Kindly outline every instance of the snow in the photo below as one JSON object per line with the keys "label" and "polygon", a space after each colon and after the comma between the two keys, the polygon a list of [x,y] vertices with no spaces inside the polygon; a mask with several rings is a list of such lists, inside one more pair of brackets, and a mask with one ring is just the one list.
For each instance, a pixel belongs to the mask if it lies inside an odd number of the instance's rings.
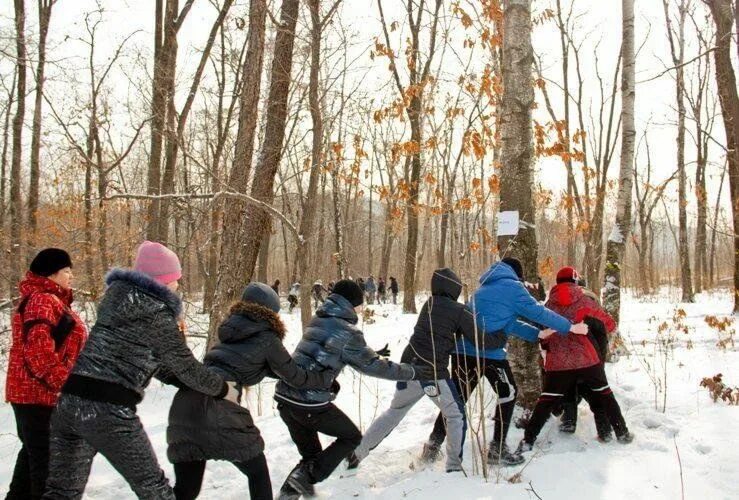
{"label": "snow", "polygon": [[[526,499],[540,497],[546,499],[598,498],[603,500],[630,498],[671,499],[682,498],[681,475],[685,498],[725,499],[739,498],[735,491],[736,473],[739,468],[739,434],[735,430],[739,407],[713,402],[705,389],[698,386],[702,378],[723,372],[725,383],[739,386],[739,355],[736,347],[718,348],[719,334],[704,321],[707,315],[733,318],[730,293],[699,294],[696,304],[677,304],[678,298],[665,291],[657,296],[640,299],[624,296],[621,330],[630,354],[607,366],[610,382],[636,440],[631,445],[597,443],[591,415],[584,402],[580,407],[578,431],[573,435],[560,435],[553,417],[542,431],[531,460],[521,467],[491,469],[486,480],[473,464],[475,432],[468,432],[465,450],[466,473],[445,474],[443,461],[426,467],[419,466],[416,459],[437,415],[431,401],[421,401],[401,424],[361,465],[355,477],[346,477],[343,466],[316,488],[321,498],[391,498]],[[274,382],[266,382],[250,391],[247,402],[263,435],[275,493],[298,458],[297,451],[275,409],[272,397]],[[365,377],[347,369],[340,378],[342,389],[336,402],[363,430],[388,406],[395,384]],[[362,325],[369,345],[379,347],[389,342],[393,360],[398,360],[415,321],[414,315],[402,315],[399,306],[375,306],[375,323]],[[175,390],[153,381],[138,411],[168,477],[173,478],[171,465],[167,463],[165,435],[168,409]],[[236,469],[226,462],[209,462],[201,498],[244,498],[248,482]],[[125,482],[102,457],[96,457],[85,498],[114,499],[134,497]],[[18,447],[11,407],[4,403],[0,409],[0,490],[7,490]],[[290,331],[286,342],[291,350],[299,338],[299,310],[283,314]],[[492,435],[491,411],[494,403],[489,386],[485,383],[485,429],[488,437]],[[515,447],[523,432],[513,427],[507,443]],[[471,429],[479,429],[479,407],[472,409]],[[191,342],[196,355],[203,356],[203,341],[197,338]],[[204,327],[203,318],[193,317],[190,331]],[[665,386],[667,394],[665,412],[662,408]],[[685,317],[675,313],[679,307],[685,311]],[[663,321],[669,326],[657,332]]]}

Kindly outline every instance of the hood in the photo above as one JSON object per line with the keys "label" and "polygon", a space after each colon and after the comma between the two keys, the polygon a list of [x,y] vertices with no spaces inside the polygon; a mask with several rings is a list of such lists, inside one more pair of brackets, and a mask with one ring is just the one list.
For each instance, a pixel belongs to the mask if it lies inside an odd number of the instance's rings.
{"label": "hood", "polygon": [[19,284],[18,288],[21,296],[21,300],[29,296],[34,293],[47,293],[52,294],[60,298],[67,305],[71,304],[73,300],[73,295],[72,290],[63,288],[53,281],[47,278],[28,271],[23,279]]}
{"label": "hood", "polygon": [[495,263],[481,276],[479,281],[481,285],[490,284],[494,281],[508,279],[516,281],[520,281],[513,268],[501,261]]}
{"label": "hood", "polygon": [[163,302],[174,311],[175,316],[179,317],[182,311],[182,302],[179,296],[177,295],[167,287],[158,282],[147,274],[130,269],[114,268],[106,275],[105,280],[106,285],[109,286],[118,281],[123,281],[135,286],[144,292]]}
{"label": "hood", "polygon": [[576,283],[565,282],[555,285],[550,292],[548,304],[554,307],[559,306],[566,307],[571,305],[581,299],[584,295],[582,290]]}
{"label": "hood", "polygon": [[462,289],[462,284],[460,279],[455,272],[448,268],[444,268],[435,270],[432,276],[431,283],[431,287],[432,295],[437,296],[444,296],[456,301],[460,296]]}
{"label": "hood", "polygon": [[316,314],[319,317],[333,317],[340,318],[355,324],[359,321],[356,313],[350,302],[342,296],[337,294],[331,294],[321,306],[317,309]]}
{"label": "hood", "polygon": [[285,338],[286,328],[278,315],[268,308],[251,302],[238,301],[230,307],[229,317],[218,327],[218,333],[220,342],[225,343],[236,343],[241,342],[259,333],[266,331],[271,331],[281,340]]}

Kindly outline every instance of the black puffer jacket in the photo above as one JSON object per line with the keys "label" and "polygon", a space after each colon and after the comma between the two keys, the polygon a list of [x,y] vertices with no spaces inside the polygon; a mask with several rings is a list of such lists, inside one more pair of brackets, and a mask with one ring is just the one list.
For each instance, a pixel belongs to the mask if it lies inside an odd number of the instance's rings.
{"label": "black puffer jacket", "polygon": [[[254,303],[238,302],[232,306],[229,317],[219,326],[219,343],[205,357],[204,364],[228,381],[234,381],[243,386],[257,385],[264,377],[281,378],[293,387],[328,388],[333,380],[333,372],[311,372],[298,367],[282,344],[286,330],[278,315],[265,307]],[[247,409],[229,402],[213,398],[191,390],[181,389],[175,396],[169,414],[169,426],[167,430],[168,458],[173,463],[207,460],[247,461],[264,451],[264,443]]]}
{"label": "black puffer jacket", "polygon": [[[303,337],[293,354],[293,358],[299,366],[311,371],[331,370],[336,378],[346,364],[369,376],[391,380],[411,380],[415,373],[413,366],[406,364],[398,364],[382,358],[366,344],[363,334],[356,326],[358,318],[353,308],[347,299],[337,294],[332,294],[318,310],[305,330]],[[335,393],[325,389],[296,389],[283,382],[279,382],[276,387],[275,400],[299,406],[315,407],[327,404],[335,398]]]}
{"label": "black puffer jacket", "polygon": [[99,306],[97,320],[81,353],[72,371],[72,375],[112,383],[138,394],[140,400],[152,376],[161,369],[176,377],[184,386],[212,396],[223,397],[229,389],[222,377],[208,369],[195,359],[179,329],[177,320],[181,313],[181,301],[177,295],[145,274],[130,270],[114,269],[106,277],[107,288]]}
{"label": "black puffer jacket", "polygon": [[463,288],[460,279],[449,267],[434,271],[431,281],[432,295],[423,306],[408,345],[402,354],[401,361],[417,365],[428,365],[433,367],[436,374],[435,379],[449,378],[448,368],[450,355],[455,351],[456,342],[460,335],[466,337],[475,345],[496,349],[505,345],[505,335],[487,334],[476,328],[474,316],[468,306],[457,301]]}

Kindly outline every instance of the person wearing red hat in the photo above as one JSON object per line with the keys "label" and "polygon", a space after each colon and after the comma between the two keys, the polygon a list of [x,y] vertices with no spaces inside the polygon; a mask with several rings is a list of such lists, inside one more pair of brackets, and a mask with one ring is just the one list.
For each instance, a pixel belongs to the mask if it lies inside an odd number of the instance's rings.
{"label": "person wearing red hat", "polygon": [[[550,333],[541,341],[546,353],[544,367],[546,374],[541,395],[525,430],[524,438],[519,445],[520,452],[531,450],[539,433],[554,409],[572,386],[581,382],[592,391],[594,404],[604,410],[619,442],[628,443],[633,440],[633,435],[629,432],[618,404],[609,386],[602,361],[592,340],[587,336],[556,336]],[[546,307],[554,311],[573,322],[586,322],[592,331],[598,322],[609,332],[614,330],[616,326],[615,322],[597,302],[585,295],[577,283],[579,278],[577,271],[571,267],[564,267],[557,274],[557,283],[550,292]]]}
{"label": "person wearing red hat", "polygon": [[73,277],[71,258],[66,251],[56,248],[48,248],[39,252],[32,261],[29,270],[19,285],[20,300],[12,318],[12,341],[9,358],[5,397],[12,406],[16,420],[17,434],[22,444],[6,499],[39,499],[43,493],[48,472],[50,420],[61,389],[85,342],[87,331],[83,322],[71,308],[73,297],[71,287]]}

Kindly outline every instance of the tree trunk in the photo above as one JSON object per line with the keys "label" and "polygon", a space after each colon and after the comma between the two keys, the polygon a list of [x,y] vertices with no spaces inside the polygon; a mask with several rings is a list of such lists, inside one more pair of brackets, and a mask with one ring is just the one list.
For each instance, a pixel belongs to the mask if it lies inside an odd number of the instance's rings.
{"label": "tree trunk", "polygon": [[737,82],[731,60],[732,28],[732,17],[730,0],[704,0],[710,8],[716,27],[716,48],[714,52],[714,62],[717,86],[726,136],[727,159],[733,224],[734,254],[734,313],[739,312],[739,98],[737,90]]}
{"label": "tree trunk", "polygon": [[[155,6],[154,47],[154,71],[152,83],[151,124],[151,132],[149,154],[149,161],[147,173],[147,195],[159,195],[161,186],[161,166],[164,128],[166,117],[167,96],[164,82],[167,51],[163,50],[162,44],[164,24],[164,0],[156,0]],[[150,201],[147,208],[146,231],[146,237],[150,240],[156,240],[158,233],[158,218],[160,202],[156,199]],[[169,19],[173,16],[170,2],[168,2],[166,18]]]}
{"label": "tree trunk", "polygon": [[[281,21],[277,32],[271,71],[270,88],[266,111],[267,115],[264,131],[264,140],[259,160],[255,168],[251,196],[267,204],[271,204],[274,198],[273,185],[281,159],[287,114],[287,108],[293,56],[293,48],[299,4],[299,0],[283,0],[281,8]],[[241,250],[229,277],[224,273],[218,273],[222,284],[216,303],[231,303],[236,296],[238,288],[252,279],[261,243],[270,226],[270,215],[257,205],[247,205],[244,215],[244,229],[241,238]],[[224,245],[222,252],[237,252],[236,246]],[[211,314],[211,323],[220,321],[220,316],[215,318]],[[254,108],[245,111],[252,114]],[[231,261],[225,263],[230,267]]]}
{"label": "tree trunk", "polygon": [[338,279],[343,279],[347,277],[344,243],[344,233],[342,223],[342,216],[339,195],[338,173],[337,172],[338,166],[334,165],[331,171],[332,188],[333,216],[335,240],[335,252],[334,257],[336,261]]}
{"label": "tree trunk", "polygon": [[[503,59],[502,63],[503,89],[501,108],[501,174],[500,211],[517,210],[523,226],[516,237],[500,237],[501,256],[515,256],[521,260],[525,276],[534,277],[538,274],[538,256],[533,199],[534,182],[533,177],[533,162],[534,158],[531,109],[535,99],[532,79],[533,51],[531,41],[531,0],[510,0],[507,5],[504,14]],[[538,344],[513,341],[510,348],[512,367],[518,383],[520,395],[519,402],[526,410],[532,410],[541,391]]]}
{"label": "tree trunk", "polygon": [[6,203],[6,194],[8,178],[7,161],[7,156],[9,141],[10,123],[10,119],[12,108],[15,98],[15,91],[17,75],[17,67],[14,73],[12,83],[10,88],[8,94],[3,127],[3,136],[2,155],[0,159],[0,227],[5,227]]}
{"label": "tree trunk", "polygon": [[635,94],[634,8],[634,0],[622,0],[622,53],[623,69],[621,82],[622,102],[621,120],[622,124],[622,134],[619,181],[619,188],[616,209],[616,217],[613,229],[607,240],[603,306],[618,324],[620,317],[621,283],[621,271],[626,243],[631,226],[633,163],[636,131],[634,120]]}
{"label": "tree trunk", "polygon": [[[246,56],[243,65],[243,83],[240,96],[238,129],[235,144],[234,158],[228,178],[228,187],[230,191],[246,194],[251,168],[257,121],[263,63],[267,9],[266,0],[251,0],[249,14],[249,29]],[[213,345],[217,327],[226,312],[231,300],[245,283],[242,257],[246,204],[234,199],[224,204],[222,237],[215,292],[210,316],[209,345]]]}
{"label": "tree trunk", "polygon": [[24,0],[14,0],[16,50],[17,60],[16,64],[18,77],[16,91],[16,112],[13,119],[11,169],[10,184],[10,277],[11,297],[16,293],[14,289],[21,276],[21,255],[22,235],[21,230],[23,223],[21,189],[22,175],[21,168],[22,146],[22,136],[25,113],[25,98],[26,90],[27,66],[25,36],[25,9]]}
{"label": "tree trunk", "polygon": [[309,6],[311,22],[311,60],[309,86],[309,104],[312,123],[312,138],[311,165],[308,188],[303,206],[299,230],[302,240],[297,242],[298,280],[302,283],[300,297],[301,319],[303,327],[307,326],[311,316],[311,292],[309,284],[315,280],[315,270],[310,270],[310,246],[308,242],[313,233],[316,209],[317,194],[319,177],[322,164],[323,122],[319,90],[320,58],[322,27],[320,16],[320,0],[309,0]]}
{"label": "tree trunk", "polygon": [[40,153],[40,144],[42,117],[42,105],[46,56],[46,43],[52,10],[55,0],[38,0],[39,22],[38,60],[36,71],[36,87],[32,130],[29,187],[27,206],[28,223],[27,234],[29,249],[35,246],[37,227],[37,214],[39,201]]}

